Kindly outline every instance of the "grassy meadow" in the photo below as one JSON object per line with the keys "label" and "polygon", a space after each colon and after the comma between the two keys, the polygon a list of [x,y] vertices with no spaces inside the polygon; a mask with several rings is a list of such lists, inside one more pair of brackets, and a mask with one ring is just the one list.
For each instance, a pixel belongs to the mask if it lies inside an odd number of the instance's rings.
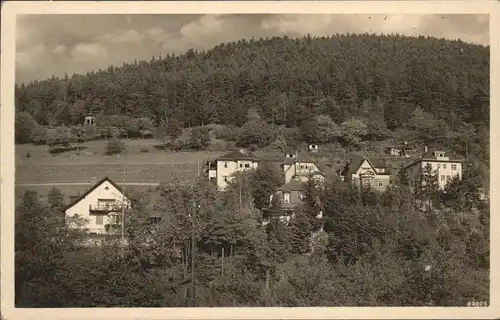
{"label": "grassy meadow", "polygon": [[[18,197],[22,196],[25,190],[36,190],[43,199],[53,185],[22,186],[28,184],[55,184],[68,197],[81,194],[89,188],[91,180],[94,176],[98,180],[108,176],[119,184],[123,182],[132,183],[157,183],[174,179],[190,180],[195,178],[198,173],[198,163],[201,171],[204,161],[214,158],[224,153],[224,151],[218,152],[178,152],[164,151],[154,147],[159,143],[153,139],[143,140],[124,140],[126,148],[121,156],[105,156],[107,141],[89,141],[77,157],[75,151],[70,151],[59,154],[50,154],[47,146],[40,146],[28,144],[16,145],[15,149],[16,153],[15,192]],[[128,190],[146,191],[150,186],[126,186]],[[88,183],[88,185],[65,185],[65,183]]]}

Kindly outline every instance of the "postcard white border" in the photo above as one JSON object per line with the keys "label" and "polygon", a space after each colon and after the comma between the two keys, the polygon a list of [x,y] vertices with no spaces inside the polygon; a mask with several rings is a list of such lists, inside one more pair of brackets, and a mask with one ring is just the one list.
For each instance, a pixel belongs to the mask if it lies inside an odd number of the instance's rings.
{"label": "postcard white border", "polygon": [[223,308],[103,308],[59,309],[14,309],[14,251],[13,247],[14,231],[14,92],[15,70],[15,37],[16,15],[23,14],[199,14],[261,13],[289,14],[318,13],[357,14],[490,14],[490,38],[491,102],[490,159],[497,159],[499,143],[498,134],[499,130],[494,125],[493,119],[499,119],[498,77],[499,73],[498,57],[500,52],[498,36],[500,29],[498,20],[500,12],[500,4],[495,1],[353,1],[324,3],[303,1],[247,2],[224,1],[220,2],[158,2],[154,1],[136,2],[111,1],[107,2],[80,1],[76,2],[38,1],[3,2],[1,13],[1,100],[0,115],[1,141],[0,145],[1,163],[0,179],[1,215],[1,317],[8,319],[67,319],[126,319],[130,318],[151,319],[161,318],[166,319],[234,319],[269,319],[273,318],[288,319],[303,319],[307,318],[322,319],[338,318],[373,319],[420,319],[461,318],[466,319],[491,318],[500,316],[498,288],[498,259],[498,219],[497,215],[498,201],[493,195],[497,193],[494,182],[498,176],[498,169],[495,165],[490,168],[491,181],[491,239],[490,306],[486,308],[427,308],[421,307],[401,308],[397,307],[391,308],[378,307],[370,308]]}

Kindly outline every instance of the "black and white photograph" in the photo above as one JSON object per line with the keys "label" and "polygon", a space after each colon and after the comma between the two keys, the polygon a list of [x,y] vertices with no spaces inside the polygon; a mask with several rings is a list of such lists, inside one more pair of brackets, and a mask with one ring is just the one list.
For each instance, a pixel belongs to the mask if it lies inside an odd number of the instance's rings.
{"label": "black and white photograph", "polygon": [[[253,10],[228,2],[189,4],[149,3],[136,12],[139,2],[27,2],[24,10],[19,3],[4,3],[2,30],[2,310],[9,294],[9,310],[27,309],[35,319],[48,309],[83,308],[104,309],[112,317],[114,308],[171,308],[179,319],[190,308],[210,308],[211,317],[250,317],[258,309],[262,317],[315,317],[315,307],[456,307],[470,318],[482,315],[499,316],[496,269],[496,219],[490,216],[490,130],[490,115],[497,103],[498,69],[498,3],[483,1],[433,5],[410,2],[399,12],[387,2],[330,4],[312,3],[277,5],[261,3]],[[333,308],[320,317],[335,317]],[[132,317],[136,313],[121,310],[123,317]],[[365,308],[363,319],[376,314]],[[407,310],[401,318],[419,315]],[[77,310],[69,318],[86,316]],[[385,310],[386,318],[399,315]]]}

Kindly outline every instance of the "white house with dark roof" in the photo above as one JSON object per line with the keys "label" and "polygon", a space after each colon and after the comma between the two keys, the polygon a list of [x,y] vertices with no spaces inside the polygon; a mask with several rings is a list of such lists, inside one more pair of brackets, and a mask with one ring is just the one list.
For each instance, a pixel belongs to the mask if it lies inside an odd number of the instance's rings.
{"label": "white house with dark roof", "polygon": [[291,153],[286,154],[285,159],[281,165],[285,178],[285,182],[287,183],[295,179],[304,182],[312,175],[314,179],[316,179],[321,182],[324,180],[325,174],[320,168],[319,164],[310,156],[306,153],[302,152],[297,155]]}
{"label": "white house with dark roof", "polygon": [[244,150],[235,150],[231,152],[218,158],[212,163],[208,170],[209,178],[210,176],[212,180],[214,176],[219,191],[224,191],[228,184],[232,179],[234,173],[247,170],[254,169],[258,167],[259,160],[247,154],[246,154]]}
{"label": "white house with dark roof", "polygon": [[106,177],[96,183],[82,195],[72,201],[64,210],[67,223],[70,219],[68,218],[79,217],[88,221],[82,228],[87,229],[90,234],[104,234],[116,227],[121,225],[122,209],[129,209],[131,204],[130,201],[124,194],[121,188],[110,179]]}
{"label": "white house with dark roof", "polygon": [[385,191],[390,183],[390,175],[389,168],[382,159],[375,158],[371,159],[364,156],[356,155],[352,155],[343,169],[339,170],[338,174],[342,181],[351,182],[359,185],[361,181],[365,186],[369,186],[375,190],[380,191]]}
{"label": "white house with dark roof", "polygon": [[413,188],[420,184],[422,175],[426,166],[429,164],[433,171],[433,173],[437,175],[440,188],[444,189],[448,182],[455,176],[462,177],[462,160],[458,159],[452,159],[446,155],[446,152],[441,150],[430,150],[425,146],[424,152],[418,159],[404,168],[406,172],[410,185]]}

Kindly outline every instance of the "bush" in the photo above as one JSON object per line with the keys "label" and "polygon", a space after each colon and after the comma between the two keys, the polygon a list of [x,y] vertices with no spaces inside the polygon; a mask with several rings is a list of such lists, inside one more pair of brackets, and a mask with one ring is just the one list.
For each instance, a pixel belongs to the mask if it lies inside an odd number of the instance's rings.
{"label": "bush", "polygon": [[31,158],[31,156],[30,152],[27,152],[25,156],[25,158]]}
{"label": "bush", "polygon": [[139,152],[142,153],[148,153],[149,151],[149,149],[147,148],[141,148]]}
{"label": "bush", "polygon": [[120,140],[116,138],[112,138],[114,139],[109,140],[107,147],[106,155],[113,155],[120,154],[125,150],[125,146],[123,142]]}

